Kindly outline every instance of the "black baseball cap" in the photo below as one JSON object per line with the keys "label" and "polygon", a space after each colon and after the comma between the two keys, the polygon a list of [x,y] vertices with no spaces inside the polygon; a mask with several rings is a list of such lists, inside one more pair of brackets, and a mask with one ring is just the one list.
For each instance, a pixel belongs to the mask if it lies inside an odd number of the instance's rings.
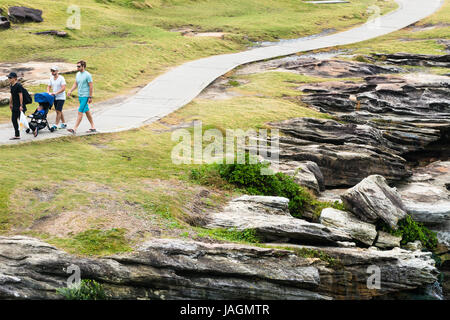
{"label": "black baseball cap", "polygon": [[9,73],[10,74],[6,77],[11,78],[17,78],[17,74],[14,72],[13,72]]}

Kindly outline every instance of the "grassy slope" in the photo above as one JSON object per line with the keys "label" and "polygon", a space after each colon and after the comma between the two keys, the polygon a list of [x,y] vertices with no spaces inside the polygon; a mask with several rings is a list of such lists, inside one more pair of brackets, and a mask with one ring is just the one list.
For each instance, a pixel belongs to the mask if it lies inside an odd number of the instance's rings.
{"label": "grassy slope", "polygon": [[[69,15],[65,10],[74,2],[69,0],[54,1],[48,0],[18,1],[0,0],[0,8],[6,9],[9,5],[21,5],[43,9],[44,23],[14,24],[11,30],[1,31],[2,45],[0,49],[0,62],[11,62],[36,60],[76,62],[81,59],[88,61],[88,68],[94,75],[96,101],[107,99],[146,83],[169,68],[194,59],[217,54],[241,51],[252,41],[279,38],[291,38],[318,33],[327,28],[342,29],[366,21],[368,16],[365,8],[376,3],[386,11],[395,7],[391,1],[373,0],[353,0],[351,4],[325,5],[310,5],[298,0],[202,0],[198,1],[186,0],[146,0],[154,8],[138,9],[129,0],[80,0],[75,3],[81,8],[81,30],[69,30],[65,28]],[[224,39],[185,37],[169,29],[187,26],[200,31],[223,31],[228,33]],[[69,33],[68,39],[29,34],[46,30],[63,30]],[[9,109],[0,107],[0,122],[9,120]],[[77,100],[69,98],[66,108],[75,106]],[[29,88],[34,92],[46,90],[45,86]],[[74,75],[67,75],[68,83],[73,83]]]}

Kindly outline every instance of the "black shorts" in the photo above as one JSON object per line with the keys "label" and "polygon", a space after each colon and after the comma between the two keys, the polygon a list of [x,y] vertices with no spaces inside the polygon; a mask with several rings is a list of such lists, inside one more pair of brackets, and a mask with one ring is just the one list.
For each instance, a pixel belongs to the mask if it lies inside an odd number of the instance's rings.
{"label": "black shorts", "polygon": [[65,103],[65,100],[55,100],[54,103],[55,109],[58,111],[62,111],[64,103]]}

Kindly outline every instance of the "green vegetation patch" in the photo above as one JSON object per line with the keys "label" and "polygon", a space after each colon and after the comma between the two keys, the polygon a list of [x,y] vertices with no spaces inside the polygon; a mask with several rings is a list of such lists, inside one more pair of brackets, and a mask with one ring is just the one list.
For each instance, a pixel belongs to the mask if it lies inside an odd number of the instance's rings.
{"label": "green vegetation patch", "polygon": [[61,247],[69,252],[84,255],[105,255],[131,251],[131,250],[125,237],[126,230],[114,228],[110,230],[100,230],[92,229],[79,233],[72,238],[55,238],[48,241],[50,243]]}
{"label": "green vegetation patch", "polygon": [[94,280],[86,279],[82,279],[79,285],[72,288],[61,288],[57,289],[57,293],[61,294],[65,300],[107,300],[108,298],[104,290],[102,285]]}
{"label": "green vegetation patch", "polygon": [[256,230],[252,229],[248,229],[240,231],[233,228],[229,229],[223,229],[217,228],[219,229],[198,229],[197,237],[201,238],[208,237],[213,239],[233,242],[244,243],[249,243],[253,244],[262,242],[258,236]]}
{"label": "green vegetation patch", "polygon": [[410,215],[407,215],[406,218],[399,221],[397,230],[393,230],[388,226],[384,223],[379,223],[378,228],[393,235],[402,237],[401,245],[405,245],[410,242],[413,242],[419,239],[423,246],[431,250],[435,249],[437,245],[437,237],[436,233],[430,230],[421,223],[415,222]]}
{"label": "green vegetation patch", "polygon": [[338,269],[342,268],[343,266],[342,262],[338,259],[332,257],[326,253],[320,250],[315,249],[303,248],[296,248],[292,250],[294,251],[294,253],[298,256],[306,258],[318,258],[323,261],[327,263],[331,268]]}

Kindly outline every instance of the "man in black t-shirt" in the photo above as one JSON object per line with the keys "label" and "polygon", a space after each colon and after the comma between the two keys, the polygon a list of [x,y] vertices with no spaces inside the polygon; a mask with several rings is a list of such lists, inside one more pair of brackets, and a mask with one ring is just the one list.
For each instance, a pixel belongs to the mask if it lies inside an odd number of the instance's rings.
{"label": "man in black t-shirt", "polygon": [[20,117],[20,111],[26,112],[26,108],[23,102],[23,95],[22,91],[23,89],[22,85],[18,81],[16,72],[11,72],[8,77],[10,84],[11,93],[10,100],[10,108],[12,112],[11,120],[13,124],[15,132],[15,136],[9,139],[14,140],[20,139],[20,134],[18,121]]}

